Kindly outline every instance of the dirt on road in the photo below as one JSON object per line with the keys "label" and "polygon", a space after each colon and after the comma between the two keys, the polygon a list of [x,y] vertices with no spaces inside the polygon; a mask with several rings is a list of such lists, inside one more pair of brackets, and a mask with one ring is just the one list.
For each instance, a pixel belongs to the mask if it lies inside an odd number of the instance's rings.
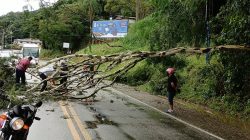
{"label": "dirt on road", "polygon": [[[176,98],[174,103],[175,105],[174,112],[172,115],[191,124],[201,128],[207,131],[225,139],[232,140],[250,140],[250,122],[231,117],[221,113],[213,111],[203,106],[198,105],[186,102]],[[141,101],[156,108],[160,110],[165,111],[168,109],[168,105],[167,98],[162,96],[153,95],[149,93],[136,90],[134,87],[126,86],[128,85],[119,84],[115,84],[114,83],[113,88]]]}

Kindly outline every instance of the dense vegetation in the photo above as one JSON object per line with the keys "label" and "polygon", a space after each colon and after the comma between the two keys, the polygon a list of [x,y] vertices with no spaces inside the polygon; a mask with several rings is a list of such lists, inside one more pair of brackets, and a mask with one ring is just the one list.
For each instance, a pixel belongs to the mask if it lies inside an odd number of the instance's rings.
{"label": "dense vegetation", "polygon": [[[239,51],[233,52],[227,51],[211,54],[211,60],[210,65],[206,64],[205,58],[200,56],[194,57],[189,57],[177,56],[169,58],[161,58],[148,60],[144,66],[137,69],[136,74],[139,73],[141,78],[135,77],[131,74],[123,78],[124,82],[134,81],[130,84],[139,85],[144,81],[148,81],[145,87],[156,94],[164,94],[166,86],[166,79],[163,78],[159,80],[159,77],[163,77],[165,68],[171,66],[177,67],[178,74],[182,88],[182,92],[178,97],[191,101],[208,105],[217,110],[226,111],[231,114],[237,114],[237,112],[243,112],[245,116],[249,116],[250,101],[249,86],[249,61],[250,57],[249,52]],[[168,1],[154,0],[154,5],[157,10],[152,14],[132,27],[128,35],[124,41],[126,44],[133,45],[140,47],[148,46],[149,50],[163,50],[179,46],[184,46],[205,47],[206,32],[205,10],[206,1],[199,1],[195,2],[185,1]],[[213,45],[237,44],[249,46],[249,30],[247,27],[250,22],[248,18],[249,12],[249,3],[246,1],[229,1],[209,1],[208,11],[209,21],[211,28],[211,41]],[[138,84],[133,82],[138,80]]]}
{"label": "dense vegetation", "polygon": [[[109,0],[105,1],[101,0],[59,0],[53,7],[43,7],[39,10],[34,12],[10,13],[6,16],[0,17],[0,28],[5,31],[6,36],[5,38],[6,42],[11,43],[11,39],[32,37],[41,39],[43,42],[43,47],[49,50],[62,50],[62,42],[71,42],[73,51],[86,47],[91,40],[91,21],[98,20],[109,19],[110,16],[120,15],[128,17],[137,15],[137,19],[141,19],[135,24],[130,26],[128,36],[118,42],[125,47],[117,49],[108,49],[108,52],[102,51],[95,51],[94,49],[90,52],[86,49],[84,53],[98,53],[102,54],[107,53],[120,52],[128,50],[149,50],[153,51],[164,50],[180,46],[191,47],[205,47],[207,34],[206,23],[208,23],[209,27],[211,42],[211,46],[228,44],[250,46],[250,32],[249,27],[250,3],[246,0],[201,0],[197,1],[181,0]],[[126,75],[119,78],[120,82],[125,82],[156,94],[166,95],[166,78],[165,71],[166,67],[172,66],[177,68],[177,74],[182,88],[182,92],[178,96],[183,99],[211,106],[213,108],[233,114],[240,112],[246,116],[250,115],[250,96],[249,92],[250,88],[250,71],[249,67],[250,57],[249,52],[241,51],[226,51],[210,54],[210,64],[207,64],[203,56],[188,56],[178,55],[166,58],[157,58],[144,61]],[[140,7],[138,12],[135,7],[138,6],[136,2],[140,2]],[[45,54],[51,54],[45,51]]]}
{"label": "dense vegetation", "polygon": [[[182,90],[178,97],[189,101],[207,105],[217,110],[224,111],[230,114],[238,114],[240,111],[245,117],[249,116],[250,101],[249,90],[249,64],[249,52],[240,51],[234,52],[227,51],[223,52],[218,52],[211,54],[210,63],[206,65],[205,56],[188,56],[178,55],[173,57],[152,59],[144,61],[126,75],[119,78],[120,82],[127,83],[131,85],[137,86],[141,89],[149,91],[152,93],[166,95],[166,76],[165,71],[166,67],[173,66],[177,68],[177,74]],[[121,41],[125,48],[113,50],[114,53],[130,50],[152,50],[154,51],[167,49],[180,46],[205,47],[206,30],[205,12],[206,1],[193,2],[185,1],[153,1],[155,12],[130,27],[129,34],[125,39]],[[213,6],[208,6],[209,12],[209,21],[211,28],[211,41],[212,45],[236,44],[245,45],[249,45],[248,39],[249,39],[247,24],[235,21],[235,18],[241,18],[242,21],[247,21],[247,12],[243,10],[247,3],[239,3],[232,1],[221,1],[218,3],[214,2]],[[84,53],[92,53],[101,55],[110,53],[111,49],[101,46],[99,46],[91,51],[84,50]],[[237,30],[240,32],[235,32],[235,36],[229,35],[230,30]],[[226,17],[221,18],[222,14]],[[241,35],[241,39],[237,38]],[[213,3],[211,0],[209,4]]]}

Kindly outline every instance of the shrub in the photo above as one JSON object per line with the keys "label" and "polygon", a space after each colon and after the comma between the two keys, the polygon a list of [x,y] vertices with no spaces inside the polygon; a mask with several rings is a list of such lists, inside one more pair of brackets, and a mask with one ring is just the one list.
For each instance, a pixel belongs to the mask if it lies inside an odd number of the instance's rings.
{"label": "shrub", "polygon": [[[249,98],[245,107],[244,114],[244,115],[249,117],[250,115],[250,100]],[[249,119],[250,119],[250,118],[246,118]]]}
{"label": "shrub", "polygon": [[151,76],[151,68],[147,65],[146,61],[142,61],[141,63],[138,63],[135,67],[128,71],[128,73],[120,77],[119,77],[118,81],[120,82],[124,82],[130,85],[135,86],[140,85],[144,83],[146,82],[144,81],[148,81]]}
{"label": "shrub", "polygon": [[40,54],[40,58],[43,59],[49,59],[64,56],[62,55],[66,55],[64,53],[58,50],[54,50],[42,49]]}

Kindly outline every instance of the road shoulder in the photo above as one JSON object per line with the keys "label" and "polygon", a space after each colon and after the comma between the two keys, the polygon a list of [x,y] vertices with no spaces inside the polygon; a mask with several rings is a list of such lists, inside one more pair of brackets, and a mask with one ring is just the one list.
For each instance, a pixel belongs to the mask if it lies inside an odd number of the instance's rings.
{"label": "road shoulder", "polygon": [[[214,134],[226,139],[241,139],[243,140],[250,139],[249,133],[248,124],[244,124],[244,122],[240,120],[235,120],[221,119],[225,117],[223,116],[219,116],[207,108],[193,104],[182,101],[183,100],[176,99],[175,102],[175,111],[173,115],[178,118],[203,129]],[[132,87],[122,84],[114,84],[113,87],[117,90],[134,98],[144,102],[147,104],[152,106],[162,111],[164,111],[169,108],[168,107],[167,101],[166,97],[153,95],[149,93],[136,90],[134,87]],[[239,125],[248,125],[243,129],[239,129]]]}

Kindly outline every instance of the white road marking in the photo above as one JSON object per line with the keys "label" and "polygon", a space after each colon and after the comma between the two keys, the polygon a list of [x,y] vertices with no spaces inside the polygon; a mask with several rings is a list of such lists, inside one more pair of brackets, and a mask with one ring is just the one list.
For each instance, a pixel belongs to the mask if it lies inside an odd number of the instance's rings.
{"label": "white road marking", "polygon": [[130,96],[123,93],[111,87],[108,87],[112,90],[121,95],[129,98],[144,105],[157,111],[163,114],[168,116],[169,117],[178,121],[184,124],[200,131],[207,134],[220,140],[224,140],[224,139],[220,137],[205,130],[189,123],[174,116],[169,114],[169,113],[164,112],[158,109],[143,102]]}

